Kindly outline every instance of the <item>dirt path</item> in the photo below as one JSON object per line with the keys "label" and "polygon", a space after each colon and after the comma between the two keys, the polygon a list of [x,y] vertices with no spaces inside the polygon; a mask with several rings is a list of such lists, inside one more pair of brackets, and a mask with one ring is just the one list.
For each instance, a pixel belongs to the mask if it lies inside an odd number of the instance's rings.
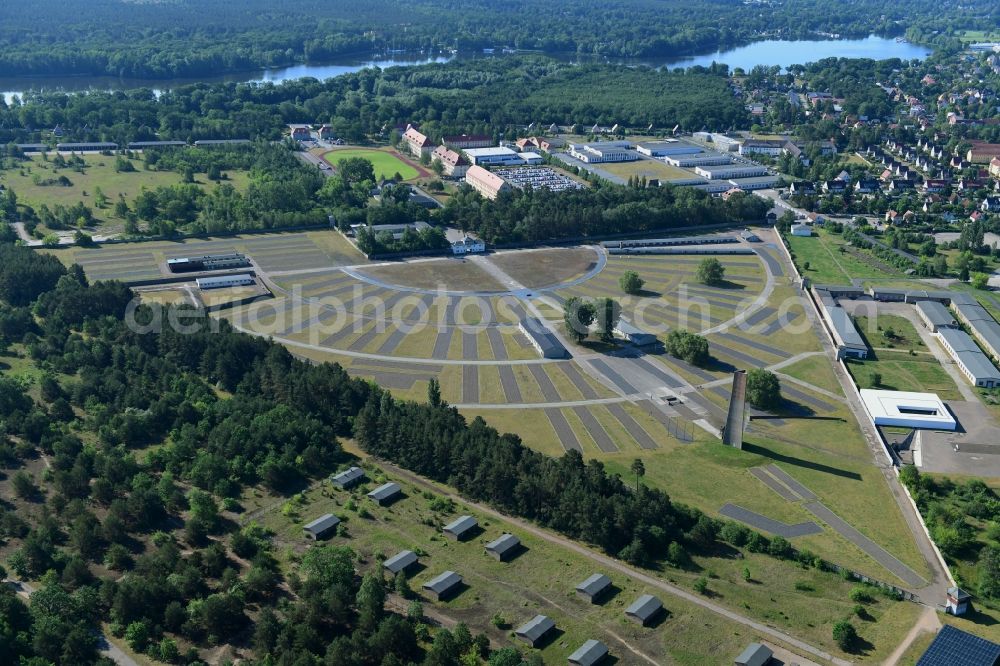
{"label": "dirt path", "polygon": [[919,636],[924,632],[936,633],[941,627],[941,623],[937,615],[937,611],[932,608],[926,607],[916,623],[910,630],[899,645],[885,661],[884,664],[896,664]]}
{"label": "dirt path", "polygon": [[779,630],[756,621],[695,594],[649,575],[620,561],[596,552],[583,545],[545,530],[525,521],[504,514],[486,505],[474,502],[439,487],[417,475],[380,459],[378,464],[391,473],[415,485],[427,488],[493,517],[514,524],[522,531],[571,551],[603,566],[640,581],[650,586],[748,627],[797,650],[841,666],[846,666],[850,663]]}

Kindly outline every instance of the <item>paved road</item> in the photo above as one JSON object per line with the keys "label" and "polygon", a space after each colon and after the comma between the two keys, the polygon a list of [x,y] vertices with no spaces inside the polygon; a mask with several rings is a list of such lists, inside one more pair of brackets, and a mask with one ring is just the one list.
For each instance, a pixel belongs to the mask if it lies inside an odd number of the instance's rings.
{"label": "paved road", "polygon": [[507,516],[487,505],[474,502],[442,488],[415,474],[379,459],[378,464],[391,473],[405,479],[409,482],[432,490],[471,507],[482,513],[513,524],[522,531],[571,551],[596,563],[721,616],[750,628],[759,634],[765,635],[797,650],[840,666],[849,666],[849,662],[834,656],[823,650],[772,627],[763,624],[698,595],[647,574],[625,563],[594,551],[583,545],[520,519]]}

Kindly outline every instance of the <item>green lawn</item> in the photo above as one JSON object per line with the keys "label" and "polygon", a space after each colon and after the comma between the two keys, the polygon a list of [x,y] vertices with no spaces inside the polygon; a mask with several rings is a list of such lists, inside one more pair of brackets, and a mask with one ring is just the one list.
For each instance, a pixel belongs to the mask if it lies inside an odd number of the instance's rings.
{"label": "green lawn", "polygon": [[[0,171],[0,184],[12,190],[17,194],[19,202],[37,208],[44,204],[51,208],[56,205],[71,206],[80,201],[93,210],[95,218],[102,222],[121,222],[112,216],[113,203],[121,196],[131,205],[143,188],[152,189],[183,183],[183,174],[169,171],[145,170],[140,159],[131,159],[135,172],[116,172],[115,167],[116,157],[89,154],[80,156],[86,165],[79,167],[56,167],[51,160],[38,155],[17,163],[15,167]],[[227,181],[238,189],[245,189],[249,175],[244,172],[226,172]],[[94,199],[98,187],[109,200],[105,209],[98,209]],[[196,183],[210,190],[218,184],[205,178],[204,174],[196,174]],[[70,185],[44,184],[50,181],[56,181],[63,176],[68,179]]]}
{"label": "green lawn", "polygon": [[336,149],[324,154],[323,158],[334,165],[342,160],[350,158],[361,158],[369,160],[373,165],[376,178],[393,178],[396,173],[400,174],[403,180],[412,180],[419,176],[417,169],[409,165],[387,150],[346,148],[348,149]]}
{"label": "green lawn", "polygon": [[[618,572],[608,571],[587,558],[529,534],[511,523],[441,499],[437,493],[399,479],[407,496],[389,508],[376,507],[364,498],[364,492],[386,478],[380,470],[368,467],[372,481],[350,492],[338,491],[321,482],[294,501],[287,502],[255,492],[244,499],[247,510],[271,506],[258,520],[275,532],[275,551],[285,569],[294,569],[308,543],[301,535],[301,524],[322,512],[331,512],[343,518],[345,531],[331,541],[354,548],[360,555],[358,567],[362,572],[378,566],[379,558],[406,548],[419,552],[423,568],[410,575],[411,588],[419,594],[421,584],[447,568],[461,573],[468,588],[452,599],[441,603],[424,598],[425,609],[454,621],[465,621],[474,632],[485,630],[498,645],[512,644],[511,629],[539,612],[552,617],[563,634],[540,651],[545,663],[565,663],[566,656],[588,637],[601,638],[622,663],[644,663],[639,653],[655,661],[683,664],[728,663],[753,637],[752,631]],[[646,573],[691,590],[697,577],[706,576],[712,600],[840,655],[832,640],[832,623],[852,613],[849,591],[853,585],[837,576],[748,552],[744,557],[697,557],[690,570],[667,568]],[[885,657],[921,610],[917,605],[880,599],[868,605],[869,619],[853,618],[860,635],[873,645],[861,658],[875,663]],[[669,612],[661,625],[646,630],[623,619],[623,608],[644,591],[660,596]],[[604,603],[593,605],[580,601],[572,592],[574,585],[594,571],[607,572],[618,589]],[[510,563],[499,563],[483,554],[483,544],[506,530],[518,535],[528,549]],[[440,526],[465,513],[475,515],[484,531],[469,541],[455,543],[440,537]],[[497,629],[490,620],[499,611],[511,626]],[[750,581],[744,580],[744,567],[750,571]]]}
{"label": "green lawn", "polygon": [[[840,251],[840,247],[846,245],[841,235],[828,232],[821,228],[815,228],[812,237],[785,236],[793,255],[796,265],[803,276],[817,283],[831,283],[840,284],[849,283],[852,278],[883,278],[897,276],[896,272],[888,273],[865,263],[845,251]],[[804,268],[807,261],[810,268]]]}
{"label": "green lawn", "polygon": [[874,321],[866,316],[855,317],[856,326],[872,347],[877,348],[897,348],[901,350],[912,350],[922,352],[929,351],[911,322],[906,318],[896,315],[880,314]]}
{"label": "green lawn", "polygon": [[778,372],[791,376],[823,389],[842,395],[842,390],[831,366],[831,361],[826,355],[806,358],[783,368]]}
{"label": "green lawn", "polygon": [[881,375],[881,382],[877,388],[893,390],[917,390],[937,393],[943,400],[963,400],[954,382],[935,357],[929,354],[910,355],[907,351],[877,351],[874,356],[863,361],[849,360],[847,366],[860,388],[876,388],[872,380],[874,372]]}

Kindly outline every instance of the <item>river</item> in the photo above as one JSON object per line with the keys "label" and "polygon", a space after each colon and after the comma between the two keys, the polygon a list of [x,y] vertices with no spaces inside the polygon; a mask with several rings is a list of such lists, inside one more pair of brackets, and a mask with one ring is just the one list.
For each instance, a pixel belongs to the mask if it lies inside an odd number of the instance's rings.
{"label": "river", "polygon": [[[748,71],[757,65],[785,67],[831,57],[886,59],[923,59],[931,52],[927,48],[889,38],[871,36],[865,39],[789,40],[766,40],[727,50],[707,54],[655,60],[631,60],[607,59],[612,62],[670,68],[675,67],[706,66],[717,62]],[[372,67],[389,67],[444,62],[457,58],[505,57],[463,54],[456,56],[446,55],[411,58],[402,56],[362,59],[343,59],[333,63],[320,65],[307,64],[195,79],[151,80],[102,77],[0,78],[0,93],[7,102],[29,90],[61,90],[65,91],[102,90],[119,90],[146,87],[158,91],[196,82],[280,82],[305,77],[312,77],[322,80]],[[564,56],[565,60],[580,61],[579,56]]]}

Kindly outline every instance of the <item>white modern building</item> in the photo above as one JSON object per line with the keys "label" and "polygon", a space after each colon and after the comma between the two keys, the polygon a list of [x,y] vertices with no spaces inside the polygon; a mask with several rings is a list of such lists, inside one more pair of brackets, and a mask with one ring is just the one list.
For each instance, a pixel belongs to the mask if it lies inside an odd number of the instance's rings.
{"label": "white modern building", "polygon": [[730,166],[706,167],[696,167],[694,172],[698,175],[711,180],[742,178],[767,175],[768,171],[767,167],[761,166],[741,166],[734,165]]}
{"label": "white modern building", "polygon": [[510,148],[501,146],[502,147],[491,147],[467,149],[463,151],[472,165],[482,166],[489,165],[519,165],[524,164],[524,160],[520,154]]}
{"label": "white modern building", "polygon": [[793,236],[810,237],[812,236],[812,229],[809,225],[803,224],[792,224],[791,227],[791,233]]}
{"label": "white modern building", "polygon": [[569,155],[585,163],[599,163],[633,161],[640,159],[639,155],[631,149],[631,144],[626,141],[609,141],[584,144],[569,144],[568,151]]}
{"label": "white modern building", "polygon": [[701,152],[702,148],[687,143],[683,143],[675,139],[670,140],[655,142],[646,142],[637,144],[636,151],[641,154],[651,157],[661,157],[694,154]]}
{"label": "white modern building", "polygon": [[954,431],[957,427],[957,423],[946,406],[937,394],[931,393],[866,389],[860,389],[860,395],[868,412],[877,426],[898,427]]}
{"label": "white modern building", "polygon": [[698,154],[671,156],[662,158],[664,162],[670,165],[678,167],[719,166],[728,165],[732,163],[732,158],[728,155],[720,153],[696,153]]}

